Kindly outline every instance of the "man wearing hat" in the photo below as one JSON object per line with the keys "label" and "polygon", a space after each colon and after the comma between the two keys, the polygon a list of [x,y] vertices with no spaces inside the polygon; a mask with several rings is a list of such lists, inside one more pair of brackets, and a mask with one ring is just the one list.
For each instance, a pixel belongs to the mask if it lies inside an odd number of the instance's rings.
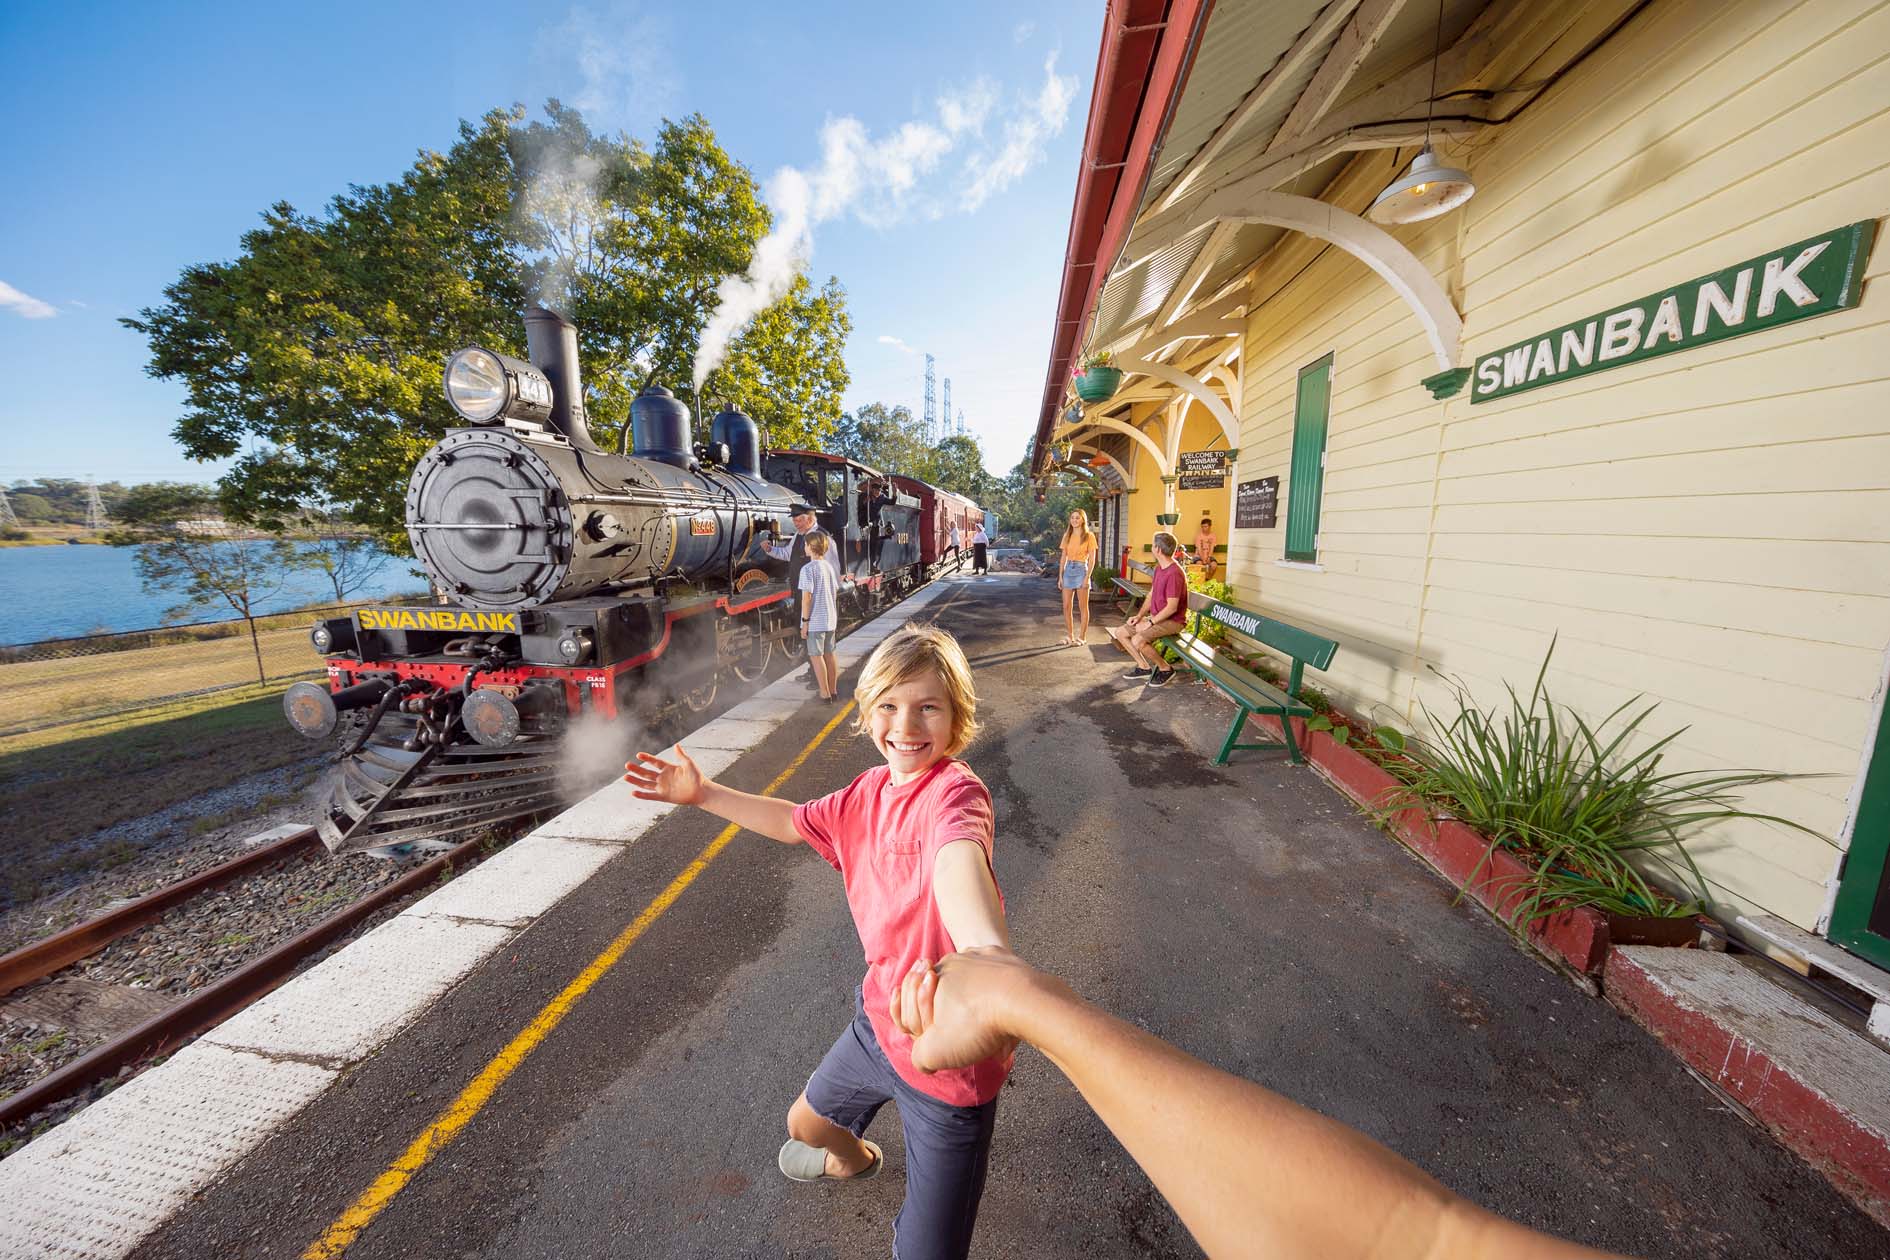
{"label": "man wearing hat", "polygon": [[[818,528],[816,509],[803,501],[797,501],[790,506],[789,510],[795,533],[791,537],[772,543],[762,543],[764,550],[775,559],[788,561],[787,583],[790,592],[798,592],[801,569],[810,561],[805,542],[811,534],[826,532]],[[833,545],[830,534],[826,561],[834,565],[836,579],[839,574],[839,548]],[[810,672],[807,684],[811,689],[819,690]],[[798,608],[799,596],[793,595],[794,606]]]}

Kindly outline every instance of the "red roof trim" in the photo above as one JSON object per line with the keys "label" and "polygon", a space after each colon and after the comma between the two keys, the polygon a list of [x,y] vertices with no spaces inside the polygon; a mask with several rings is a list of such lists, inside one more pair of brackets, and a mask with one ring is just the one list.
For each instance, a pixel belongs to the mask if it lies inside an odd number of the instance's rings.
{"label": "red roof trim", "polygon": [[1151,167],[1151,160],[1183,86],[1214,0],[1111,0],[1103,33],[1073,208],[1050,360],[1030,468],[1035,476],[1047,461],[1047,444],[1068,375],[1109,271],[1124,244]]}

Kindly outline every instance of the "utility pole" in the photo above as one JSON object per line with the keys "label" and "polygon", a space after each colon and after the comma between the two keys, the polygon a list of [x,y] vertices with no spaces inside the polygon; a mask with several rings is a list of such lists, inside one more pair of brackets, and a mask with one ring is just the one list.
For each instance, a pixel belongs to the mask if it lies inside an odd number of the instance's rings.
{"label": "utility pole", "polygon": [[952,419],[951,388],[951,378],[945,378],[943,385],[943,412],[939,426],[930,436],[930,441],[935,444],[950,434]]}
{"label": "utility pole", "polygon": [[0,488],[0,527],[11,528],[17,528],[19,524],[5,492],[4,488]]}
{"label": "utility pole", "polygon": [[928,352],[925,357],[923,420],[927,443],[932,442],[936,419],[935,386],[935,369],[934,356]]}
{"label": "utility pole", "polygon": [[95,481],[87,483],[86,491],[87,495],[86,504],[87,518],[86,527],[90,530],[96,531],[104,529],[106,525],[106,516],[101,497]]}

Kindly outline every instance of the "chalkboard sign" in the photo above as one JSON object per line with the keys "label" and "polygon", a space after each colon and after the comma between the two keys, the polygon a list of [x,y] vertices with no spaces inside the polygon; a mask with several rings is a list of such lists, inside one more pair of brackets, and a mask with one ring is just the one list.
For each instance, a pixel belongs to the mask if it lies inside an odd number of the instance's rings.
{"label": "chalkboard sign", "polygon": [[1226,474],[1200,473],[1182,473],[1178,479],[1178,489],[1184,490],[1199,489],[1222,489],[1226,485]]}
{"label": "chalkboard sign", "polygon": [[1243,483],[1237,486],[1234,528],[1275,528],[1277,523],[1279,476],[1273,476]]}

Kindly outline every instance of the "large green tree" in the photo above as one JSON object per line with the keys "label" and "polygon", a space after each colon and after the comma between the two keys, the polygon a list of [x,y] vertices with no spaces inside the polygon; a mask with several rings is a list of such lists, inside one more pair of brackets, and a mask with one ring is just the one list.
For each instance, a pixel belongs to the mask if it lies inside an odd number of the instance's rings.
{"label": "large green tree", "polygon": [[923,420],[915,417],[909,408],[876,402],[865,404],[843,417],[825,447],[881,470],[916,477],[984,504],[994,492],[998,482],[985,471],[981,447],[973,435],[951,435],[934,444],[928,441]]}
{"label": "large green tree", "polygon": [[[717,281],[743,270],[771,220],[751,174],[724,152],[700,116],[662,125],[651,147],[629,137],[595,135],[576,112],[552,101],[543,120],[527,123],[517,107],[465,124],[446,153],[425,152],[397,181],[348,190],[315,216],[278,203],[248,235],[235,261],[192,266],[165,290],[165,301],[124,322],[151,341],[150,374],[183,382],[189,405],[174,432],[188,454],[199,459],[239,458],[218,486],[221,506],[234,519],[281,527],[308,505],[330,503],[404,553],[404,486],[415,460],[456,421],[440,390],[441,368],[452,350],[474,343],[523,356],[522,311],[542,299],[576,321],[593,436],[614,449],[636,391],[654,379],[684,386]],[[782,443],[815,443],[834,425],[847,378],[841,351],[850,328],[843,289],[833,279],[817,290],[804,279],[756,319],[704,385],[701,401],[741,404]]]}

